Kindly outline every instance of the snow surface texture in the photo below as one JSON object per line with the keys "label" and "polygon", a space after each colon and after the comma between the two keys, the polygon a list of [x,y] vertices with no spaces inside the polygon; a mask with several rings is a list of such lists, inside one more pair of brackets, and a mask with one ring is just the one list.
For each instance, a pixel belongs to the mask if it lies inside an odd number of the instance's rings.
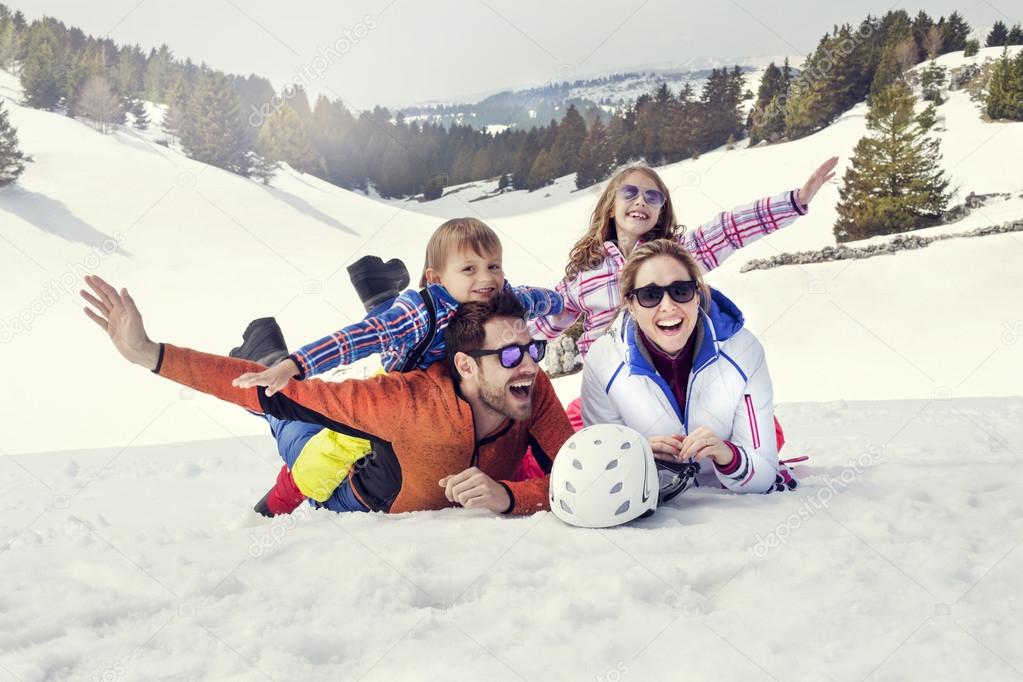
{"label": "snow surface texture", "polygon": [[302,511],[280,520],[246,525],[243,511],[268,484],[277,459],[269,437],[0,458],[0,537],[4,587],[0,595],[0,679],[261,680],[734,680],[1013,680],[1023,668],[1018,616],[1023,565],[1023,480],[1018,473],[1023,437],[1023,398],[788,404],[779,413],[789,432],[788,452],[812,455],[797,492],[743,497],[705,489],[690,490],[649,519],[609,531],[583,531],[565,526],[547,512],[516,520],[462,510],[385,516]]}
{"label": "snow surface texture", "polygon": [[[18,184],[0,192],[0,369],[7,383],[0,404],[0,597],[0,679],[294,679],[327,674],[336,679],[736,679],[1014,679],[1023,674],[1018,619],[1021,565],[1021,398],[1023,370],[1023,238],[1016,234],[947,241],[893,256],[739,273],[746,260],[831,245],[838,184],[827,185],[798,224],[742,252],[709,277],[741,305],[750,327],[765,344],[789,443],[783,454],[812,456],[797,493],[741,498],[704,490],[689,492],[650,520],[608,533],[564,528],[547,513],[527,519],[502,519],[455,510],[398,517],[304,513],[271,525],[242,514],[269,487],[279,465],[264,423],[236,408],[183,390],[124,363],[80,310],[76,292],[90,271],[132,290],[154,339],[226,353],[251,318],[276,314],[293,346],[314,339],[362,315],[343,267],[365,253],[400,257],[417,272],[427,237],[444,217],[479,215],[501,233],[509,281],[542,285],[556,282],[601,188],[575,192],[572,177],[536,192],[469,201],[496,188],[494,182],[461,188],[434,202],[382,202],[285,170],[269,188],[194,162],[131,129],[104,136],[78,121],[18,106],[18,80],[0,71],[0,90],[32,163]],[[782,145],[716,152],[662,169],[686,225],[696,225],[736,203],[797,186],[829,154],[847,158],[864,129],[862,105],[810,138]],[[944,106],[943,160],[962,193],[1019,192],[1023,124],[984,123],[964,92],[954,92]],[[1021,218],[1023,207],[1017,199],[982,208],[962,221],[929,232],[960,231]],[[555,382],[564,401],[578,396],[579,374]],[[947,54],[946,66],[971,61]]]}

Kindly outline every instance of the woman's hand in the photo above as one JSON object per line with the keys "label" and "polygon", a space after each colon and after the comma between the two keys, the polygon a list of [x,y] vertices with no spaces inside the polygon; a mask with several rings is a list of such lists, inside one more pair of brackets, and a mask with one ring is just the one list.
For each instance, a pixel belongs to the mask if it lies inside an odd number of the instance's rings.
{"label": "woman's hand", "polygon": [[233,380],[232,385],[241,388],[250,388],[256,386],[266,386],[265,394],[268,398],[285,388],[292,378],[298,375],[299,369],[293,360],[287,358],[270,368],[259,372],[243,374]]}
{"label": "woman's hand", "polygon": [[654,436],[649,439],[655,458],[667,461],[676,462],[682,461],[679,455],[682,448],[685,437],[683,434],[676,434],[671,436]]}
{"label": "woman's hand", "polygon": [[835,176],[834,170],[838,162],[838,157],[836,156],[828,159],[817,169],[814,172],[802,187],[797,191],[797,200],[803,205],[808,205],[817,193],[823,184]]}
{"label": "woman's hand", "polygon": [[718,466],[724,467],[731,463],[734,456],[733,450],[706,427],[698,427],[685,437],[679,452],[679,461],[691,459],[697,461],[708,458],[712,459]]}

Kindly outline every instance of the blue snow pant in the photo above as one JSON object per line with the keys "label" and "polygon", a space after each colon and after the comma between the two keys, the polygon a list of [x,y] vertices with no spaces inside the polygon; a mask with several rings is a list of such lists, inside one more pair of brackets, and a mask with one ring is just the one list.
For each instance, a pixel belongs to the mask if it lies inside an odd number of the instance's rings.
{"label": "blue snow pant", "polygon": [[[302,450],[311,438],[325,428],[319,425],[292,420],[284,420],[268,415],[263,415],[269,424],[278,446],[279,454],[290,471]],[[353,494],[349,480],[346,476],[329,498],[320,504],[310,499],[310,503],[318,507],[323,507],[335,512],[365,512],[370,510]]]}
{"label": "blue snow pant", "polygon": [[[277,442],[279,453],[290,471],[302,450],[311,438],[325,428],[320,425],[291,420],[282,420],[269,415],[261,415],[265,417]],[[355,496],[351,489],[349,479],[346,477],[330,497],[322,503],[310,500],[312,504],[337,512],[359,511],[364,512],[369,510]],[[389,309],[394,302],[395,297],[382,302],[369,311],[363,319],[376,316]]]}

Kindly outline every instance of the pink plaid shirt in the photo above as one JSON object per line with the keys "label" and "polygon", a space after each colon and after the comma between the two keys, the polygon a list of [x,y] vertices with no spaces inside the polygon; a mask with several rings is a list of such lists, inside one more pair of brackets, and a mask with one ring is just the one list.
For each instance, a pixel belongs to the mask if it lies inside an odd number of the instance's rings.
{"label": "pink plaid shirt", "polygon": [[[584,330],[578,342],[579,351],[585,357],[590,347],[606,330],[614,320],[621,304],[620,273],[626,260],[614,242],[606,241],[604,246],[607,257],[599,267],[579,273],[572,277],[563,279],[554,289],[564,298],[565,305],[563,313],[532,319],[528,325],[532,334],[554,339],[571,326],[582,314],[584,321]],[[797,202],[796,191],[788,191],[772,197],[766,197],[719,214],[712,220],[691,231],[687,231],[679,241],[702,265],[706,272],[713,270],[736,251],[768,234],[789,225],[798,217],[806,214],[808,207]]]}

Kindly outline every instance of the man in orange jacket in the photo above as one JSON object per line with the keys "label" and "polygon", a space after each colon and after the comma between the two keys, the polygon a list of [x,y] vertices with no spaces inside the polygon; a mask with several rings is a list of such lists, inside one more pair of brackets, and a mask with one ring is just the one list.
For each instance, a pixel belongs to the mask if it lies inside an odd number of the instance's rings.
{"label": "man in orange jacket", "polygon": [[523,322],[524,310],[513,296],[499,295],[486,302],[462,304],[446,331],[448,363],[435,363],[429,369],[333,383],[313,379],[293,383],[270,398],[259,387],[244,389],[232,386],[236,376],[263,368],[256,363],[153,342],[145,332],[141,315],[126,288],[119,292],[96,275],[85,278],[94,293],[80,292],[92,306],[84,312],[108,333],[116,349],[128,360],[176,382],[252,410],[284,419],[302,420],[370,440],[373,452],[350,471],[342,485],[350,486],[353,499],[366,510],[398,513],[456,506],[484,508],[497,513],[527,514],[548,508],[548,476],[515,482],[512,478],[528,446],[546,472],[556,454],[573,430],[547,376],[538,366],[546,342],[531,339]]}

